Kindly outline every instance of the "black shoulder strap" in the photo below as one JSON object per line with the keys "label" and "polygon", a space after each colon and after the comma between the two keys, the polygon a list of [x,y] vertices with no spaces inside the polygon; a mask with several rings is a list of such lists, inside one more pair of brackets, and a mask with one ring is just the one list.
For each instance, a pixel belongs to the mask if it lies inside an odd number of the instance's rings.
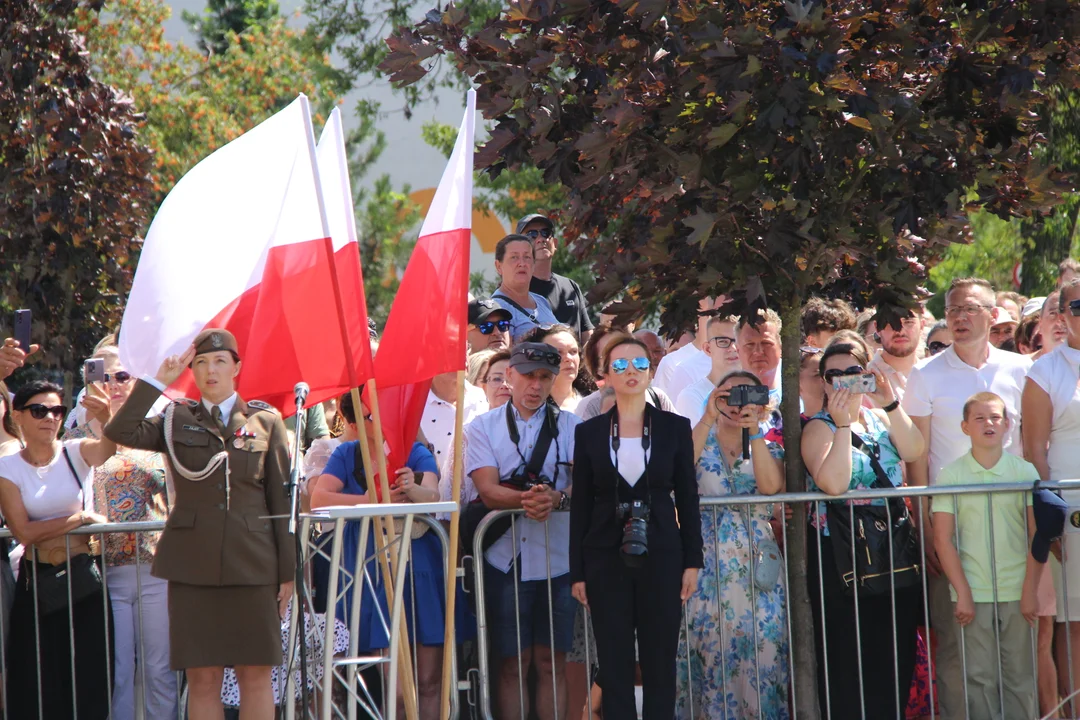
{"label": "black shoulder strap", "polygon": [[361,439],[357,444],[355,449],[354,464],[354,470],[353,474],[358,486],[366,492],[367,490],[367,485],[366,476],[364,475],[362,453],[360,446]]}
{"label": "black shoulder strap", "polygon": [[510,304],[520,312],[531,319],[537,317],[538,308],[531,311],[527,310],[514,300],[502,293],[493,293],[492,298],[497,297],[501,298]]}
{"label": "black shoulder strap", "polygon": [[[543,408],[546,415],[536,442],[529,459],[526,464],[526,471],[531,476],[539,476],[542,471],[551,443],[558,435],[558,429],[557,425],[560,409],[549,399]],[[520,442],[520,436],[513,413],[511,402],[507,402],[505,415],[508,433],[512,442],[517,446]],[[558,458],[556,458],[556,471],[557,473]]]}
{"label": "black shoulder strap", "polygon": [[77,483],[81,492],[83,489],[83,484],[79,476],[74,467],[67,450],[66,446],[62,446],[62,452],[69,468]]}
{"label": "black shoulder strap", "polygon": [[659,408],[661,407],[660,402],[658,391],[654,388],[650,386],[647,390],[647,393],[651,399],[654,407]]}
{"label": "black shoulder strap", "polygon": [[866,447],[865,441],[856,433],[852,430],[851,435],[852,446],[860,451],[870,459],[871,467],[875,474],[875,482],[872,487],[884,489],[889,489],[895,486],[890,482],[886,473],[880,464],[877,453],[869,451]]}

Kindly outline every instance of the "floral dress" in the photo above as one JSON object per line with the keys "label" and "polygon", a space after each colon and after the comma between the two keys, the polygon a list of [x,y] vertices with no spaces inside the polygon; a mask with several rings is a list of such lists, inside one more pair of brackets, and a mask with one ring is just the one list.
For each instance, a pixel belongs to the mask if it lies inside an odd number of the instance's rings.
{"label": "floral dress", "polygon": [[[789,719],[788,698],[789,667],[784,572],[779,573],[774,589],[764,592],[754,586],[748,531],[752,527],[755,543],[774,538],[769,521],[774,509],[772,503],[765,505],[702,507],[701,518],[705,562],[699,576],[698,589],[685,605],[686,622],[681,634],[677,665],[678,701],[676,716],[681,720],[740,720],[760,717],[771,720]],[[757,494],[752,461],[738,458],[730,468],[715,434],[711,432],[696,469],[701,495]],[[773,457],[783,459],[783,449],[776,443],[767,444]]]}

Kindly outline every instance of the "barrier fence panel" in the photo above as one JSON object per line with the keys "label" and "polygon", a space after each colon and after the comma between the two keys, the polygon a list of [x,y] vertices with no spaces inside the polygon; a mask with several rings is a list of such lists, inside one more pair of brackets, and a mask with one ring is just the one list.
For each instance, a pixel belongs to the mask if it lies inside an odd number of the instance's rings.
{"label": "barrier fence panel", "polygon": [[[679,719],[796,718],[793,641],[796,631],[816,645],[819,698],[822,718],[905,718],[914,713],[929,718],[1022,717],[1078,717],[1071,703],[1080,690],[1074,675],[1073,640],[1080,640],[1080,622],[1066,624],[1058,639],[1058,671],[1062,687],[1057,703],[1038,705],[1038,622],[1054,622],[1048,615],[1029,626],[1016,595],[1018,551],[1030,552],[1028,517],[1023,515],[1022,531],[1012,509],[1030,504],[1031,482],[864,490],[831,497],[816,492],[700,498],[707,547],[698,593],[709,592],[710,627],[703,628],[684,611],[679,671]],[[540,667],[529,668],[529,648],[521,646],[522,606],[531,603],[536,586],[520,582],[519,558],[515,558],[505,581],[513,584],[512,592],[491,587],[492,570],[483,558],[484,539],[498,519],[511,517],[508,532],[517,548],[522,510],[492,511],[477,528],[473,551],[478,635],[477,708],[482,718],[528,717],[532,705],[554,708],[550,717],[591,717],[593,692],[587,691],[584,707],[562,707],[562,678],[540,683]],[[958,558],[981,558],[991,594],[980,594],[973,616],[960,626],[946,576],[937,572],[935,539],[922,520],[933,512],[935,497],[940,502],[964,500],[971,512],[982,513],[985,541],[974,547],[963,543],[955,508],[952,539]],[[812,527],[808,527],[808,580],[815,627],[793,628],[787,606],[775,607],[777,596],[787,602],[791,564],[787,515],[806,512],[827,526],[828,504],[847,519],[846,544]],[[914,571],[900,566],[892,543],[880,546],[881,584],[873,589],[875,574],[852,576],[860,591],[846,591],[837,563],[841,546],[852,568],[858,568],[869,518],[882,530],[914,522]],[[782,549],[777,590],[759,589],[754,578],[755,559],[771,549],[771,538],[751,516],[764,517],[766,507],[774,507],[775,537]],[[1058,590],[1057,617],[1069,618],[1067,542],[1060,542],[1042,573],[1054,573]],[[553,585],[549,552],[545,578],[548,643],[555,644]],[[591,682],[596,655],[590,631],[584,632],[584,652]],[[1080,490],[1080,481],[1059,481],[1038,486],[1055,491]],[[1018,493],[1025,503],[1011,506],[994,500]],[[742,522],[748,534],[733,541],[729,530]],[[873,517],[857,509],[873,501],[879,508]],[[517,630],[517,640],[496,637]],[[999,562],[1011,570],[999,579]],[[1017,714],[1027,702],[1032,714]],[[731,599],[740,593],[746,608]],[[500,616],[515,613],[512,624]],[[1023,532],[1023,548],[1015,544]]]}

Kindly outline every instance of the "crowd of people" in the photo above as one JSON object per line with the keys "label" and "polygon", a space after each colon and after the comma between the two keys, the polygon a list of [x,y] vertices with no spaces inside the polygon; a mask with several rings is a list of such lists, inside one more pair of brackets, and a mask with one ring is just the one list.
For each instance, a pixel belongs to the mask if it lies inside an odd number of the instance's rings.
{"label": "crowd of people", "polygon": [[[770,310],[749,318],[723,315],[723,298],[702,299],[696,329],[673,342],[602,315],[595,325],[579,285],[551,271],[558,230],[548,217],[530,214],[495,249],[496,292],[469,301],[463,438],[455,438],[456,372],[433,378],[417,439],[403,467],[390,469],[390,500],[397,502],[459,501],[465,554],[472,553],[477,521],[493,510],[522,510],[487,527],[476,569],[486,601],[493,712],[501,720],[637,717],[639,705],[646,719],[791,717],[789,586],[784,569],[792,509],[776,503],[715,504],[709,498],[776,495],[785,488],[779,315]],[[872,307],[858,312],[844,299],[809,297],[802,310],[799,393],[807,487],[823,497],[808,508],[808,573],[823,716],[835,718],[992,718],[1075,717],[1080,711],[1065,700],[1080,683],[1080,594],[1080,520],[1063,521],[1080,502],[1080,491],[947,495],[907,502],[877,498],[845,504],[829,497],[899,487],[1066,480],[1075,473],[1080,445],[1080,262],[1065,260],[1057,288],[1046,298],[1025,298],[976,278],[956,279],[946,293],[942,320],[923,308],[878,327]],[[0,390],[0,510],[18,545],[0,553],[0,568],[16,578],[4,619],[6,704],[15,717],[48,717],[127,718],[176,716],[178,670],[186,671],[191,718],[221,718],[223,670],[234,667],[245,717],[268,717],[281,692],[270,693],[271,667],[281,664],[280,631],[296,565],[281,517],[291,441],[278,410],[234,393],[242,362],[230,332],[211,328],[151,378],[135,378],[123,368],[113,335],[103,339],[91,356],[104,362],[104,382],[87,383],[78,410],[68,410],[60,387],[39,380]],[[377,454],[371,410],[348,394],[309,410],[302,462],[308,507],[355,505],[381,499],[368,483],[361,456]],[[406,603],[420,718],[437,717],[446,601],[441,543],[420,523],[415,526]],[[372,559],[357,643],[363,654],[388,650],[381,573]],[[864,525],[894,526],[918,551],[889,540],[883,585],[863,573]],[[70,531],[86,523],[167,521],[164,533],[108,533],[102,546]],[[160,393],[190,366],[202,398],[168,403]],[[34,351],[8,339],[0,350],[0,381]],[[476,640],[474,610],[460,599],[457,642]],[[55,598],[46,585],[61,566],[72,570],[71,594]],[[357,526],[346,537],[344,567],[355,567],[361,539]],[[461,495],[451,498],[456,448],[464,453]],[[348,598],[325,611],[348,623]]]}

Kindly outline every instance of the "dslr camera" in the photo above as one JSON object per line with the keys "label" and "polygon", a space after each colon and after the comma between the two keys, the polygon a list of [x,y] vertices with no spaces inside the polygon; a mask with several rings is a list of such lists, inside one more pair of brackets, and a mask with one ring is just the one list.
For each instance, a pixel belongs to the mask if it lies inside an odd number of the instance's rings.
{"label": "dslr camera", "polygon": [[730,393],[726,401],[728,406],[735,407],[743,407],[749,405],[765,406],[769,404],[769,390],[767,386],[761,385],[738,385],[731,388]]}
{"label": "dslr camera", "polygon": [[642,566],[648,554],[647,527],[650,515],[650,509],[648,504],[641,500],[634,500],[630,502],[616,504],[616,514],[624,524],[623,534],[620,549],[624,563],[627,567],[634,568]]}
{"label": "dslr camera", "polygon": [[543,475],[535,475],[531,473],[525,467],[521,467],[506,480],[501,483],[507,485],[519,490],[526,491],[538,485],[546,485],[554,488],[554,483],[550,479]]}

